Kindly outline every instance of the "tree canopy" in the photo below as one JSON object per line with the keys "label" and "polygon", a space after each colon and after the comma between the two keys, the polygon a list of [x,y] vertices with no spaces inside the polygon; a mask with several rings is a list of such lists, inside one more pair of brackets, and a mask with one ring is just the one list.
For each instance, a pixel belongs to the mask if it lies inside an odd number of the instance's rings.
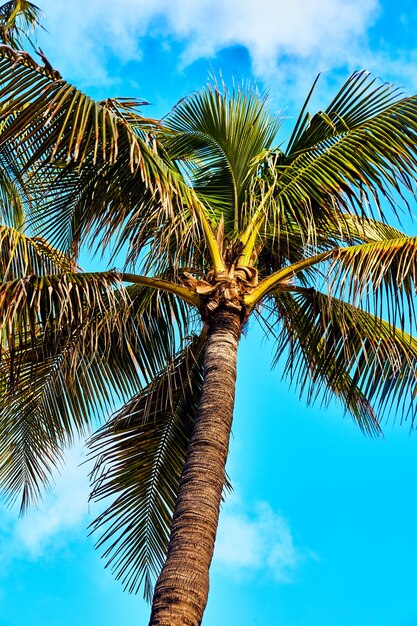
{"label": "tree canopy", "polygon": [[[413,336],[417,238],[402,233],[398,218],[414,194],[417,168],[417,96],[407,97],[363,71],[353,73],[324,112],[308,113],[311,91],[287,141],[280,141],[280,118],[269,111],[267,98],[251,86],[227,87],[216,82],[180,101],[163,121],[143,117],[138,109],[145,103],[131,99],[96,102],[67,82],[47,63],[40,65],[17,49],[16,31],[0,47],[0,315],[1,323],[0,418],[0,482],[6,501],[20,500],[22,510],[39,497],[72,441],[98,427],[88,443],[95,462],[92,497],[107,503],[93,526],[107,562],[127,589],[136,592],[141,585],[150,600],[154,581],[172,552],[188,461],[204,411],[202,396],[208,393],[209,349],[228,318],[238,325],[237,340],[250,317],[277,343],[274,361],[310,401],[328,402],[335,395],[365,433],[378,436],[382,417],[394,411],[413,422],[415,416],[417,343]],[[104,254],[117,269],[85,273],[79,266],[81,249]],[[218,502],[225,482],[223,466],[215,478]],[[30,24],[38,19],[37,9],[26,3]]]}

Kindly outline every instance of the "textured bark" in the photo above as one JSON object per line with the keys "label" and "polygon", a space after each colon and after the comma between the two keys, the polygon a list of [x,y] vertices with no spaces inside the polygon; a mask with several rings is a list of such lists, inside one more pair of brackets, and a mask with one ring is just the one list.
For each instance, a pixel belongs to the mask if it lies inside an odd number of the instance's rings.
{"label": "textured bark", "polygon": [[221,497],[225,479],[225,467],[228,451],[234,405],[237,349],[241,330],[240,316],[234,312],[222,309],[217,311],[211,324],[207,340],[204,364],[204,381],[203,390],[181,480],[175,509],[167,559],[156,585],[150,622],[149,626],[200,626],[207,600],[209,587],[209,572],[217,529]]}

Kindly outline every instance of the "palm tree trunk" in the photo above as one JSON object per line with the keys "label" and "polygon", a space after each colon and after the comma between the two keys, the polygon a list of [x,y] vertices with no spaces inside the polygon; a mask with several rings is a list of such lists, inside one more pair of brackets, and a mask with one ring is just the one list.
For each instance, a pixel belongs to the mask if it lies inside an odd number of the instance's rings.
{"label": "palm tree trunk", "polygon": [[200,626],[207,600],[209,587],[209,569],[212,559],[217,528],[221,498],[225,480],[225,467],[228,451],[234,404],[237,351],[241,328],[240,316],[234,312],[222,309],[216,313],[209,330],[204,361],[204,381],[202,394],[180,483],[174,514],[167,559],[156,584],[149,626]]}

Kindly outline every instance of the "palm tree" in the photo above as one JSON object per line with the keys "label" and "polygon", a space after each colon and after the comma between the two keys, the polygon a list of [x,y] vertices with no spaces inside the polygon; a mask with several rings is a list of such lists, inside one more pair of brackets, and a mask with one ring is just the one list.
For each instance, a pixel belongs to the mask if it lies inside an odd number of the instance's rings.
{"label": "palm tree", "polygon": [[[22,510],[38,498],[73,438],[86,435],[117,402],[123,404],[92,436],[89,444],[94,463],[92,497],[107,504],[93,525],[108,564],[130,592],[142,586],[149,599],[156,578],[150,626],[200,625],[208,596],[209,576],[221,501],[227,480],[225,470],[233,412],[238,342],[249,319],[259,322],[276,342],[275,360],[308,397],[325,401],[336,395],[365,433],[379,435],[382,415],[395,410],[414,420],[416,388],[417,343],[413,336],[417,241],[387,223],[407,204],[417,171],[417,96],[403,97],[396,89],[361,72],[352,75],[326,110],[309,116],[307,100],[285,146],[274,147],[280,121],[267,110],[267,100],[250,87],[231,90],[215,84],[180,101],[163,123],[140,116],[137,101],[109,99],[98,103],[12,47],[0,48],[0,151],[2,182],[0,245],[1,392],[0,409],[0,481],[6,501],[20,499]],[[87,273],[78,268],[79,249],[105,250],[122,269]]]}

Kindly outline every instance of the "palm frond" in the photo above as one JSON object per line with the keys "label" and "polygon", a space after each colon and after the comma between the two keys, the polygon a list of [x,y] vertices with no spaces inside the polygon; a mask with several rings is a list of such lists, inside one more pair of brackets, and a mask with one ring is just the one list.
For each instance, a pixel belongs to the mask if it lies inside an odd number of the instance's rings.
{"label": "palm frond", "polygon": [[[157,205],[160,212],[172,217],[171,202],[175,194],[175,171],[157,153],[157,142],[155,136],[158,126],[154,121],[143,118],[136,111],[137,102],[125,103],[113,100],[96,102],[46,69],[35,67],[30,60],[15,58],[13,51],[0,49],[1,154],[16,178],[30,183],[32,194],[28,207],[32,221],[56,245],[67,248],[72,238],[78,241],[81,234],[89,233],[94,226],[99,230],[117,232],[134,210],[152,210]],[[87,210],[86,203],[95,195],[93,212]]]}
{"label": "palm frond", "polygon": [[47,347],[48,354],[53,354],[53,346],[60,352],[63,341],[70,343],[76,341],[77,346],[74,363],[80,355],[88,359],[88,355],[94,355],[100,341],[103,358],[126,338],[142,376],[151,380],[176,350],[176,346],[188,332],[194,322],[187,306],[173,295],[136,284],[124,289],[119,273],[114,272],[95,273],[63,273],[56,275],[28,276],[0,284],[0,324],[2,335],[1,348],[10,355],[10,377],[14,377],[13,368],[18,367],[21,348],[31,345],[38,351],[42,349],[42,340]]}
{"label": "palm frond", "polygon": [[[364,217],[359,217],[354,215],[340,214],[331,219],[326,226],[322,226],[316,233],[314,246],[307,244],[305,235],[297,223],[283,221],[277,229],[270,226],[262,231],[262,240],[256,248],[257,265],[260,278],[264,278],[276,272],[289,265],[295,264],[301,259],[338,248],[345,250],[347,246],[359,245],[365,243],[379,242],[404,238],[405,234],[399,230],[383,222]],[[324,275],[319,279],[316,267],[307,271],[311,276],[311,281],[324,280]],[[305,281],[306,272],[297,275],[303,286],[309,285]]]}
{"label": "palm frond", "polygon": [[122,328],[123,317],[120,313],[120,298],[123,294],[118,274],[110,272],[92,274],[74,273],[64,273],[56,275],[36,276],[28,276],[0,284],[0,326],[2,334],[2,345],[13,351],[30,338],[34,343],[39,336],[49,337],[47,341],[60,343],[62,337],[70,337],[75,334],[83,336],[85,345],[91,341],[94,346],[95,337],[99,335],[110,334],[116,323]]}
{"label": "palm frond", "polygon": [[329,288],[332,293],[337,293],[341,297],[355,303],[359,303],[368,310],[384,312],[390,322],[408,330],[414,330],[416,324],[414,305],[414,299],[417,288],[417,238],[404,236],[398,238],[383,240],[345,248],[341,248],[329,273]]}
{"label": "palm frond", "polygon": [[29,237],[15,229],[10,227],[0,225],[0,280],[3,282],[9,282],[18,279],[23,279],[31,275],[36,275],[40,276],[50,274],[60,274],[66,272],[70,272],[76,269],[70,258],[60,251],[53,248],[46,240],[39,237]]}
{"label": "palm frond", "polygon": [[129,316],[125,323],[125,330],[139,367],[146,382],[150,382],[163,368],[176,352],[190,334],[196,330],[201,324],[199,317],[182,300],[167,292],[160,291],[136,284],[125,288],[129,306]]}
{"label": "palm frond", "polygon": [[382,83],[379,78],[372,77],[367,70],[354,72],[342,87],[325,111],[320,111],[311,116],[306,110],[313,91],[317,87],[318,80],[316,80],[298,119],[286,148],[286,155],[295,157],[300,153],[322,145],[323,141],[333,139],[360,125],[382,112],[395,102],[401,94],[401,90],[388,83]]}
{"label": "palm frond", "polygon": [[96,250],[105,248],[111,243],[115,254],[128,248],[127,265],[133,266],[141,256],[147,258],[147,267],[159,273],[188,263],[189,250],[194,248],[204,258],[204,242],[201,203],[168,156],[161,142],[162,127],[156,121],[141,117],[136,108],[144,102],[109,99],[98,103],[64,81],[30,63],[14,59],[13,54],[0,50],[0,94],[1,110],[0,158],[10,172],[11,179],[23,189],[28,223],[35,234],[40,233],[55,246],[77,257],[80,241]]}
{"label": "palm frond", "polygon": [[103,531],[96,547],[106,546],[103,556],[117,577],[130,592],[136,592],[143,582],[145,596],[150,600],[153,583],[165,559],[173,511],[181,472],[201,390],[204,335],[192,339],[188,346],[169,363],[161,374],[120,410],[90,441],[91,455],[97,459],[92,478],[94,487],[91,497],[96,500],[114,498],[113,502],[98,517],[92,525],[93,531]]}
{"label": "palm frond", "polygon": [[96,421],[102,419],[102,411],[110,412],[115,405],[115,398],[123,401],[137,386],[140,380],[136,365],[128,351],[128,346],[120,341],[113,351],[106,350],[100,338],[94,355],[77,354],[77,339],[63,341],[60,350],[55,343],[50,349],[46,341],[38,338],[38,347],[31,342],[12,352],[3,352],[0,364],[0,445],[2,452],[0,463],[0,483],[3,499],[10,504],[20,498],[22,514],[31,504],[35,504],[49,484],[53,471],[61,465],[65,449],[79,436],[87,435]]}
{"label": "palm frond", "polygon": [[293,294],[283,293],[275,295],[276,312],[282,329],[277,335],[276,363],[287,347],[289,351],[284,373],[292,382],[299,385],[301,392],[306,392],[310,403],[318,398],[327,404],[335,394],[352,414],[362,430],[370,434],[378,434],[380,420],[389,411],[400,411],[403,418],[410,417],[413,423],[416,410],[417,341],[403,330],[396,328],[382,319],[348,303],[312,289],[305,289]]}
{"label": "palm frond", "polygon": [[[124,314],[114,315],[119,304],[114,291],[117,280],[115,275],[95,275],[59,274],[57,275],[24,277],[0,284],[0,326],[1,330],[0,363],[0,439],[1,443],[0,482],[6,500],[13,501],[21,494],[21,511],[25,510],[30,502],[37,499],[42,489],[47,485],[53,470],[60,461],[63,449],[72,439],[74,432],[83,433],[89,424],[89,415],[98,397],[109,398],[113,393],[105,388],[105,379],[93,377],[101,371],[108,375],[108,383],[123,378],[115,367],[109,372],[107,360],[110,356],[112,334],[122,335],[120,328]],[[27,244],[22,235],[18,234],[18,244]],[[45,270],[44,257],[40,262]]]}
{"label": "palm frond", "polygon": [[[337,216],[338,220],[337,228],[335,228],[335,221],[329,224],[329,234],[332,240],[337,240],[339,245],[349,243],[369,243],[375,241],[380,241],[389,240],[404,237],[404,233],[396,228],[384,222],[362,216],[343,214]],[[324,238],[324,232],[319,234]]]}
{"label": "palm frond", "polygon": [[268,170],[268,176],[274,176],[276,188],[272,201],[267,204],[270,227],[278,227],[282,221],[297,223],[307,242],[314,242],[316,236],[337,214],[346,213],[350,215],[380,217],[386,213],[381,204],[381,200],[385,199],[394,211],[398,211],[398,200],[407,205],[407,192],[412,191],[417,169],[417,96],[400,98],[397,89],[387,84],[376,85],[367,73],[359,72],[350,78],[328,110],[313,117],[306,125],[302,133],[292,144],[286,154],[279,153]]}
{"label": "palm frond", "polygon": [[30,33],[41,26],[42,13],[39,7],[27,0],[10,0],[0,6],[0,38],[2,42],[15,48],[22,48],[25,42],[30,39]]}
{"label": "palm frond", "polygon": [[[78,283],[73,275],[66,275],[47,277],[41,288],[47,293],[38,298],[26,289],[22,297],[35,301],[28,316],[12,310],[15,299],[20,297],[18,290],[4,306],[9,315],[9,333],[4,325],[0,365],[0,447],[3,451],[0,463],[0,484],[5,501],[13,502],[20,496],[22,512],[39,497],[48,484],[54,468],[60,464],[63,451],[75,436],[83,436],[119,403],[125,401],[157,375],[169,360],[188,330],[188,309],[169,294],[134,285],[122,291],[114,275],[79,275]],[[37,320],[37,325],[31,326],[31,321]],[[35,277],[38,286],[41,277]],[[47,306],[41,304],[46,297]]]}
{"label": "palm frond", "polygon": [[0,153],[0,223],[14,228],[18,230],[23,230],[25,219],[24,191],[19,187],[17,180],[14,180],[8,173],[6,164],[2,163],[2,158]]}
{"label": "palm frond", "polygon": [[217,224],[223,214],[227,231],[232,233],[241,226],[242,208],[252,178],[256,173],[258,166],[257,160],[260,153],[269,148],[279,126],[277,121],[268,115],[265,105],[266,99],[253,90],[235,89],[229,94],[224,85],[222,91],[217,84],[207,88],[180,101],[165,121],[167,127],[173,132],[166,137],[165,144],[168,152],[173,159],[180,161],[189,175],[193,188],[208,202],[210,214]]}

